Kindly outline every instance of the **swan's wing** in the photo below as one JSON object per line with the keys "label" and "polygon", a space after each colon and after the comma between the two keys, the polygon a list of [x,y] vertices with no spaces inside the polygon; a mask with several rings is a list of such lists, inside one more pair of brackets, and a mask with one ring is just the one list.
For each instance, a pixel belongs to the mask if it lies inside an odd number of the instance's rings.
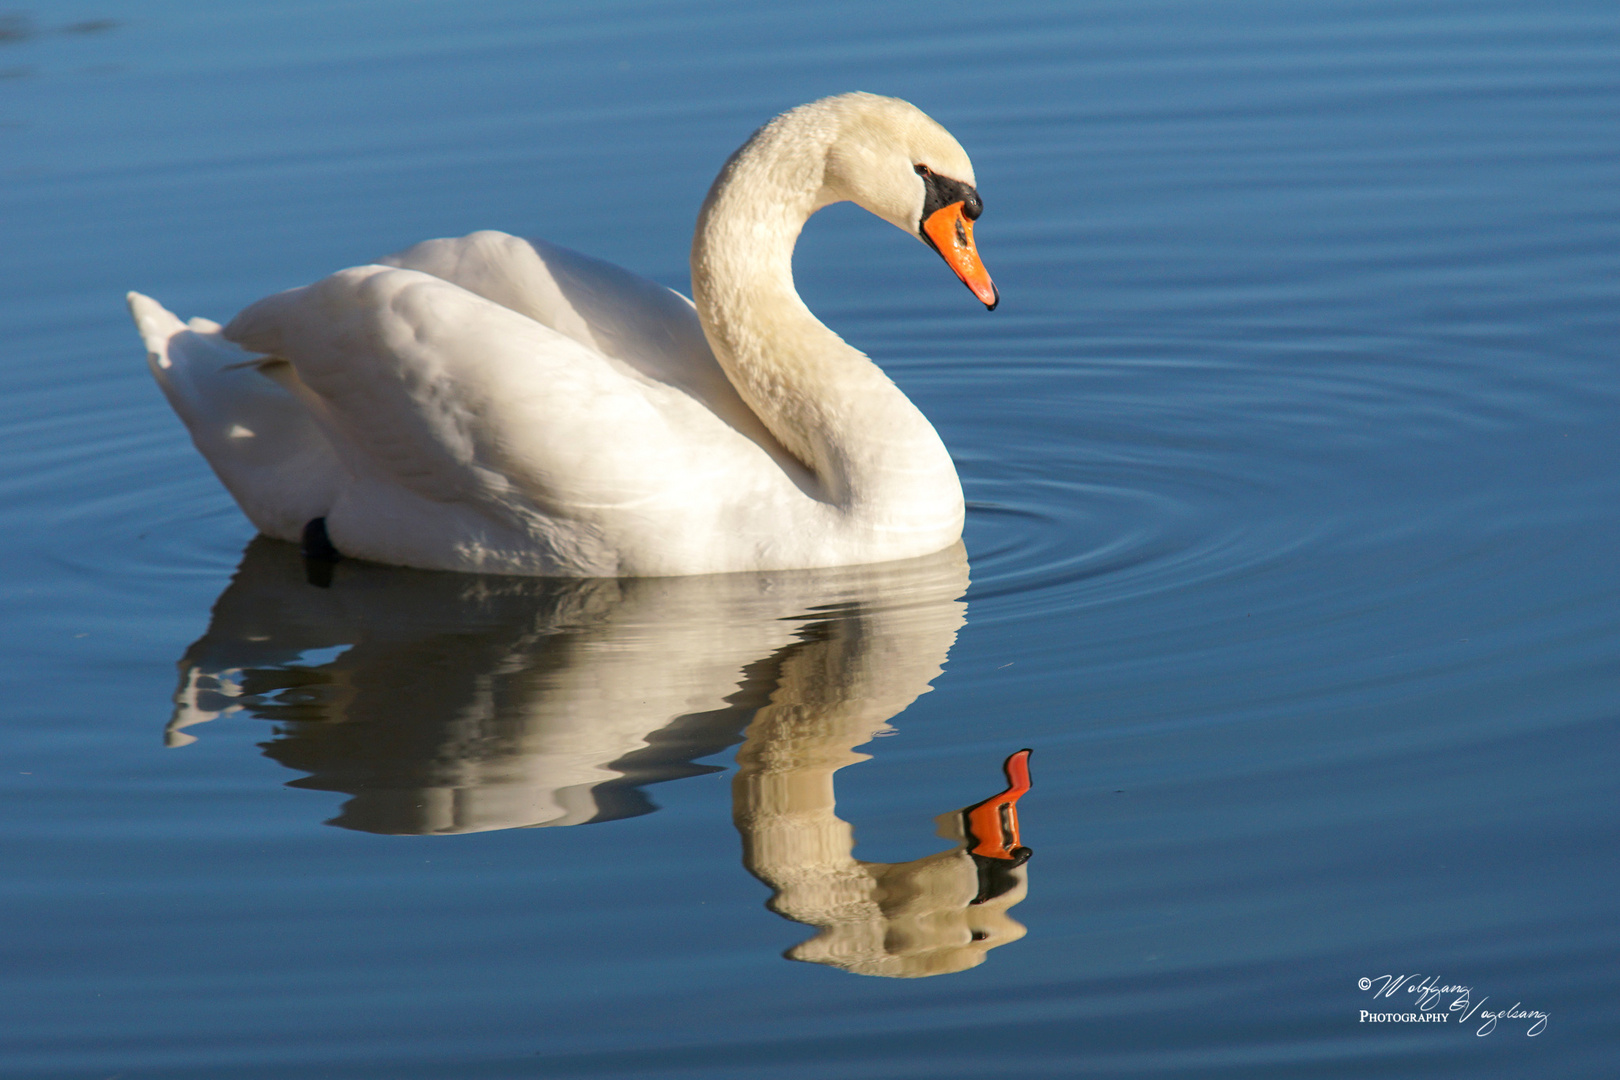
{"label": "swan's wing", "polygon": [[305,523],[327,511],[337,486],[338,463],[330,445],[301,402],[259,369],[265,358],[248,354],[224,338],[217,323],[195,318],[188,326],[149,297],[130,292],[127,303],[147,347],[149,365],[164,394],[187,427],[193,441],[253,524],[267,535],[296,541]]}
{"label": "swan's wing", "polygon": [[[424,510],[455,516],[464,507],[518,537],[543,532],[555,549],[578,548],[565,559],[586,560],[599,522],[656,502],[687,504],[706,486],[710,495],[722,469],[736,468],[739,446],[767,459],[685,394],[639,373],[534,320],[436,277],[418,271],[374,265],[342,271],[314,284],[266,298],[243,311],[224,330],[225,337],[251,351],[288,359],[303,397],[350,477],[327,525],[340,550],[415,565],[435,565],[397,545],[457,543],[445,537],[484,529],[459,518],[435,539]],[[345,535],[359,543],[358,530],[387,531],[389,521],[409,522],[418,535],[364,539],[360,548],[345,548]],[[481,545],[505,549],[508,540],[493,534],[475,539]],[[573,572],[614,570],[581,564]],[[344,499],[365,501],[345,510]]]}
{"label": "swan's wing", "polygon": [[776,441],[737,394],[712,353],[691,302],[674,291],[617,266],[542,240],[530,240],[495,231],[480,231],[464,237],[429,240],[378,261],[382,264],[418,270],[442,279],[528,317],[636,370],[641,375],[677,388],[693,397],[733,428],[776,452]]}

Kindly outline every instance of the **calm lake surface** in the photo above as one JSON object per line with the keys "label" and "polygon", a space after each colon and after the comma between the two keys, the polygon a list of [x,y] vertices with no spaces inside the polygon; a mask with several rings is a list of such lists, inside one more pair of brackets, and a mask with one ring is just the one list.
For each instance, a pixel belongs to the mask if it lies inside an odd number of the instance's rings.
{"label": "calm lake surface", "polygon": [[[1611,1],[856,4],[74,1],[0,10],[0,671],[0,1073],[10,1078],[1027,1077],[1608,1077],[1620,1055],[1620,737],[1620,12]],[[758,124],[791,105],[853,88],[905,96],[947,125],[973,156],[986,206],[977,237],[1004,303],[987,315],[926,249],[847,205],[812,220],[795,261],[802,295],[831,327],[878,359],[935,423],[956,457],[971,504],[964,550],[910,566],[680,581],[560,583],[437,575],[346,562],[319,588],[291,546],[257,539],[160,397],[122,303],[125,289],[149,292],[184,317],[226,318],[252,300],[430,238],[493,227],[581,248],[686,292],[691,221],[719,164]],[[1031,857],[982,905],[956,812],[1003,790],[1002,759],[1031,747],[1034,787],[1017,806]],[[1364,1021],[1427,1005],[1443,1022]]]}

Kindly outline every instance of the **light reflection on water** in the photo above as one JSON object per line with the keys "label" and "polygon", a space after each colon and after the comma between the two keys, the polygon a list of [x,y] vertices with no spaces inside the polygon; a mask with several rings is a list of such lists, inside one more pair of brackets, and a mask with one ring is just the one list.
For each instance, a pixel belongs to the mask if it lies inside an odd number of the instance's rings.
{"label": "light reflection on water", "polygon": [[[170,0],[0,18],[0,118],[0,447],[6,702],[0,806],[11,861],[0,910],[28,935],[7,952],[6,1074],[21,1076],[968,1076],[1016,1068],[1037,1075],[1599,1077],[1613,1068],[1615,657],[1620,650],[1620,383],[1613,362],[1620,200],[1612,114],[1620,89],[1611,4],[1140,4],[779,8],[391,4],[213,5]],[[923,605],[749,597],[679,601],[608,583],[571,595],[341,564],[330,591],[307,586],[287,549],[255,542],[149,383],[118,297],[139,287],[184,313],[224,317],[254,298],[428,237],[493,227],[563,242],[684,288],[691,217],[719,162],[764,117],[803,100],[856,87],[908,96],[945,122],[973,154],[987,207],[976,233],[1005,302],[986,317],[917,245],[856,213],[828,212],[807,228],[795,265],[809,306],[885,366],[943,432],[968,489],[971,588]],[[819,769],[849,760],[867,723],[893,728],[837,775],[837,813],[810,830],[846,882],[938,849],[929,818],[984,793],[989,767],[1019,745],[1036,747],[1039,781],[1022,806],[1040,854],[1015,914],[1029,935],[976,967],[934,980],[863,980],[779,960],[806,932],[760,913],[766,890],[739,870],[732,749],[798,663],[889,703],[820,727]],[[1356,978],[1431,970],[1552,1015],[1537,1039],[1357,1024]],[[922,610],[914,651],[869,652]],[[160,745],[181,655],[187,709]],[[494,826],[589,819],[596,825],[533,831]],[[592,708],[580,676],[611,669]]]}

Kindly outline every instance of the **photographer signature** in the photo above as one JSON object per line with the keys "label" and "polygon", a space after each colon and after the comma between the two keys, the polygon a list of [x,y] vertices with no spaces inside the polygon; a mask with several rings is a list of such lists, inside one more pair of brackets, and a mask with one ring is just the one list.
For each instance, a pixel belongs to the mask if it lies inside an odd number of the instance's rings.
{"label": "photographer signature", "polygon": [[1374,999],[1395,997],[1399,990],[1416,997],[1407,1004],[1424,1014],[1439,1008],[1443,999],[1450,998],[1444,1007],[1447,1013],[1460,1013],[1457,1019],[1460,1026],[1477,1016],[1481,1023],[1475,1034],[1482,1037],[1494,1032],[1499,1021],[1529,1021],[1525,1034],[1532,1038],[1545,1030],[1549,1014],[1538,1010],[1523,1010],[1519,1001],[1507,1009],[1490,1010],[1483,1008],[1491,999],[1482,997],[1476,1004],[1472,999],[1473,988],[1465,985],[1442,984],[1437,976],[1407,975],[1382,975],[1374,978],[1362,977],[1358,980],[1358,988],[1363,991],[1372,991]]}

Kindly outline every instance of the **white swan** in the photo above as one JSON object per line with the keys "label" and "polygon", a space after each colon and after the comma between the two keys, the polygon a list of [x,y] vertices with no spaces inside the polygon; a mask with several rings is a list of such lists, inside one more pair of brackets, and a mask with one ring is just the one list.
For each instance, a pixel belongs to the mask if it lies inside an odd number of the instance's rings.
{"label": "white swan", "polygon": [[197,318],[187,326],[151,299],[131,292],[129,302],[159,383],[200,449],[255,526],[269,536],[331,546],[348,556],[424,568],[558,576],[656,576],[871,563],[929,554],[958,540],[964,500],[951,459],[931,424],[872,362],[815,319],[793,289],[790,254],[804,222],[819,208],[848,199],[932,245],[988,308],[998,296],[972,245],[980,204],[970,160],[946,130],[906,101],[851,93],[799,107],[763,126],[727,161],[700,211],[691,257],[694,303],[626,271],[550,244],[489,232],[422,243],[404,252],[259,301],[225,327]]}

